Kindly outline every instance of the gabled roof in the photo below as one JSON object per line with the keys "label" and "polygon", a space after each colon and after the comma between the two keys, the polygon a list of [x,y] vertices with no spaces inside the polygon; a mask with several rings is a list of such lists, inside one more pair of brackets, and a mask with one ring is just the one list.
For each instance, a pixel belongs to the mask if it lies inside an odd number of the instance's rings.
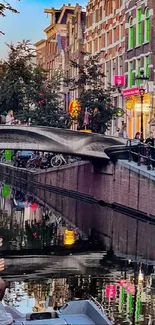
{"label": "gabled roof", "polygon": [[47,41],[45,40],[47,39],[42,39],[40,40],[34,44],[34,46],[38,46]]}

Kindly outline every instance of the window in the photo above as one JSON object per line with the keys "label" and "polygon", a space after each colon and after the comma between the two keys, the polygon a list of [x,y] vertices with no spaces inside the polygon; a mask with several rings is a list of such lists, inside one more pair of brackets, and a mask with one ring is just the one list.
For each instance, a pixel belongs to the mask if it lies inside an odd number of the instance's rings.
{"label": "window", "polygon": [[98,45],[98,46],[99,51],[102,47],[102,44],[101,35],[98,39],[99,44]]}
{"label": "window", "polygon": [[100,22],[102,19],[102,7],[100,7]]}
{"label": "window", "polygon": [[134,77],[133,66],[133,62],[129,62],[129,72],[128,70],[129,76],[129,87],[131,88],[134,84]]}
{"label": "window", "polygon": [[[119,31],[119,39],[121,40],[124,36],[124,25],[122,24],[120,24]],[[133,25],[132,27],[134,28]]]}
{"label": "window", "polygon": [[113,31],[113,43],[117,42],[116,41],[116,28],[114,28]]}
{"label": "window", "polygon": [[96,19],[96,12],[93,12],[92,17],[92,24],[94,24]]}
{"label": "window", "polygon": [[[137,62],[137,76],[140,77],[141,75],[141,67],[142,69],[141,64],[141,59],[138,59]],[[140,86],[141,82],[141,80],[137,80],[137,85]]]}
{"label": "window", "polygon": [[145,11],[145,42],[149,42],[150,40],[150,21],[149,10],[148,7]]}
{"label": "window", "polygon": [[142,38],[142,10],[140,7],[137,11],[137,20],[138,24],[137,29],[137,45],[141,45],[143,41]]}
{"label": "window", "polygon": [[112,62],[112,82],[113,80],[113,79],[116,74],[116,59],[113,59]]}
{"label": "window", "polygon": [[134,48],[134,29],[132,16],[129,21],[129,35],[128,42],[128,46],[130,49]]}
{"label": "window", "polygon": [[119,74],[122,75],[123,75],[123,61],[122,56],[120,56],[118,57],[119,63]]}
{"label": "window", "polygon": [[107,46],[109,46],[110,42],[110,34],[111,33],[107,32]]}
{"label": "window", "polygon": [[151,57],[147,56],[145,58],[145,73],[148,78],[150,75],[150,66],[149,68],[150,62],[150,58]]}

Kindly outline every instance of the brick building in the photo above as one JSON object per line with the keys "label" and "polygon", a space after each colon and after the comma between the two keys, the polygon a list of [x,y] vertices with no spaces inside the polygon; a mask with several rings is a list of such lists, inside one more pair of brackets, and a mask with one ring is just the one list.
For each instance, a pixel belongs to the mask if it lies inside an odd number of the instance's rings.
{"label": "brick building", "polygon": [[[125,64],[126,86],[127,88],[136,87],[140,85],[140,81],[136,83],[136,76],[140,76],[141,69],[143,69],[145,76],[150,76],[149,82],[147,84],[146,90],[146,94],[143,107],[144,121],[144,137],[146,137],[149,131],[149,123],[151,116],[153,112],[152,108],[153,104],[152,98],[153,90],[154,76],[155,62],[155,58],[154,54],[150,54],[155,50],[154,42],[154,38],[155,16],[153,15],[155,8],[155,2],[148,0],[127,0],[125,4],[126,25],[125,26],[126,41],[125,45],[126,53]],[[131,97],[126,101],[127,113],[127,125],[128,133],[129,137],[133,137],[137,131],[140,131],[140,124],[141,118],[140,114],[141,110],[140,103],[140,95]]]}
{"label": "brick building", "polygon": [[66,46],[67,32],[67,19],[69,14],[74,14],[74,11],[75,7],[74,7],[69,4],[68,5],[64,5],[59,9],[52,8],[50,9],[45,9],[44,12],[51,15],[50,23],[49,25],[44,31],[46,35],[46,39],[42,40],[41,40],[35,44],[37,56],[37,63],[39,64],[43,64],[44,68],[50,71],[58,69],[60,69],[64,70],[64,51]]}
{"label": "brick building", "polygon": [[[52,71],[60,70],[67,76],[65,77],[70,77],[78,75],[78,71],[72,68],[70,64],[70,60],[77,60],[78,63],[80,59],[80,52],[82,49],[84,39],[85,19],[85,14],[82,10],[81,6],[77,4],[75,7],[68,4],[69,5],[64,5],[59,9],[51,8],[53,9],[45,9],[45,13],[51,14],[51,19],[50,24],[44,31],[46,35],[46,39],[42,39],[35,44],[37,57],[37,64],[41,64],[45,69],[49,70],[51,76]],[[65,107],[67,110],[70,100],[78,97],[78,88],[70,93],[69,88],[65,85],[62,84],[62,93],[64,93],[64,99]]]}
{"label": "brick building", "polygon": [[[65,71],[66,77],[78,77],[78,72],[79,74],[78,68],[75,68],[71,66],[70,61],[71,60],[81,64],[83,63],[83,56],[81,55],[81,51],[83,51],[84,41],[84,35],[86,18],[86,14],[82,9],[82,7],[78,4],[76,4],[74,12],[74,15],[68,15],[67,22],[67,42],[65,50]],[[66,88],[66,97],[68,101],[73,100],[79,97],[79,89],[70,90]]]}
{"label": "brick building", "polygon": [[[106,76],[105,81],[105,87],[107,87],[109,83],[112,85],[114,84],[114,75],[124,75],[124,68],[125,42],[125,5],[123,0],[115,0],[117,1],[109,0],[90,0],[87,6],[86,13],[86,19],[85,42],[85,50],[90,53],[94,54],[99,53],[100,55],[100,61],[103,65],[103,70]],[[112,124],[110,132],[111,134],[115,134],[118,127],[121,128],[124,122],[122,118],[118,118],[112,121]],[[114,95],[114,107],[124,108],[123,98],[117,91]]]}

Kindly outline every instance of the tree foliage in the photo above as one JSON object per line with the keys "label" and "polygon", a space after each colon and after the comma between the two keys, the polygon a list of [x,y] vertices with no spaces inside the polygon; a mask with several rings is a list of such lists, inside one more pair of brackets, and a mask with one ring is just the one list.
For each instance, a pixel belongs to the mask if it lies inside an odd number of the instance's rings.
{"label": "tree foliage", "polygon": [[79,90],[79,97],[77,98],[80,103],[81,107],[81,111],[78,120],[79,126],[81,129],[84,125],[84,120],[86,110],[89,116],[89,121],[88,128],[95,132],[99,132],[104,133],[108,127],[108,123],[112,118],[113,112],[112,93],[115,89],[109,85],[105,90],[105,86],[104,82],[106,77],[103,70],[102,64],[100,64],[100,60],[99,55],[93,56],[87,53],[82,52],[84,59],[82,64],[75,61],[71,61],[71,66],[75,68],[78,72],[78,78],[74,77],[67,80],[67,82],[71,91],[77,89]]}
{"label": "tree foliage", "polygon": [[[11,11],[13,13],[19,13],[16,9],[11,6],[10,3],[9,3],[4,0],[1,2],[0,3],[0,16],[5,17],[6,15],[6,11]],[[0,34],[4,35],[4,32],[0,30]],[[17,0],[19,1],[21,0]]]}
{"label": "tree foliage", "polygon": [[[14,13],[18,13],[18,11],[14,8],[7,2],[4,0],[1,2],[0,3],[0,15],[4,17],[6,15],[6,11],[10,11]],[[17,0],[19,1],[21,0]]]}
{"label": "tree foliage", "polygon": [[9,50],[8,59],[3,62],[0,67],[0,112],[11,110],[13,110],[16,118],[23,119],[31,118],[34,124],[55,126],[58,124],[58,120],[60,103],[60,95],[61,79],[62,77],[60,72],[58,71],[53,72],[52,78],[49,78],[48,70],[47,72],[40,66],[36,66],[34,62],[35,58],[34,54],[34,50],[29,41],[23,41],[14,46],[13,44],[7,45]]}

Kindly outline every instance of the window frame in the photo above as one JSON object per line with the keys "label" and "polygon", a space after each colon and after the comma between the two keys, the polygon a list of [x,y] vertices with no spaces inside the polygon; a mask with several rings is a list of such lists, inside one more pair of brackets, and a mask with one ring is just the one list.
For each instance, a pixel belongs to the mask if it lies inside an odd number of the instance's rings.
{"label": "window frame", "polygon": [[147,7],[145,10],[145,29],[144,33],[145,37],[145,42],[150,42],[151,36],[151,28],[150,15],[149,10]]}
{"label": "window frame", "polygon": [[142,16],[143,16],[142,8],[138,8],[137,11],[137,33],[136,42],[137,46],[141,46],[143,43],[143,26],[142,22],[143,22]]}
{"label": "window frame", "polygon": [[133,49],[134,47],[134,28],[133,19],[131,16],[129,19],[129,28],[128,43],[128,47],[129,49]]}

